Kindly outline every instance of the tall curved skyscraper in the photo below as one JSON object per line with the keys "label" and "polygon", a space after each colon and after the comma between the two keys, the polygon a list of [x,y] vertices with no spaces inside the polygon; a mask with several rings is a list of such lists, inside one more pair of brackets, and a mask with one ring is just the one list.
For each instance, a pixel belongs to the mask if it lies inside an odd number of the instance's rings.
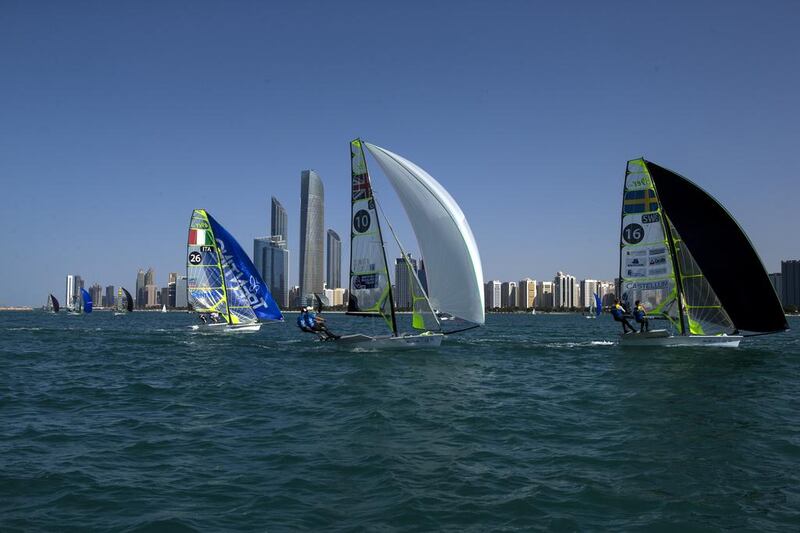
{"label": "tall curved skyscraper", "polygon": [[274,237],[277,236],[281,236],[283,241],[288,242],[288,236],[287,232],[288,220],[287,213],[285,209],[274,195],[271,199],[271,222],[270,235]]}
{"label": "tall curved skyscraper", "polygon": [[312,170],[303,170],[301,174],[300,243],[300,262],[299,269],[301,304],[313,302],[313,294],[323,292],[324,244],[324,189],[320,177]]}

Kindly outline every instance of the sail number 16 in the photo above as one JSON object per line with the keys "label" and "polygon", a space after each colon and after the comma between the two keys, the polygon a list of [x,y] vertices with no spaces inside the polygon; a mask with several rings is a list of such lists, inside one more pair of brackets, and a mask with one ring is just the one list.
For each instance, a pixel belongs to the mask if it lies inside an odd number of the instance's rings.
{"label": "sail number 16", "polygon": [[631,244],[636,244],[642,241],[644,237],[644,229],[641,225],[633,223],[635,224],[630,224],[625,227],[622,232],[624,241]]}

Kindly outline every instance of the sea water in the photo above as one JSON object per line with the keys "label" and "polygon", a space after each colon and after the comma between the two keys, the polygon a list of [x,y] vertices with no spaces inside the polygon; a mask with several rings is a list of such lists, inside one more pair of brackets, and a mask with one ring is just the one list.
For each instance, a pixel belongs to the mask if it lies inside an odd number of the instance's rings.
{"label": "sea water", "polygon": [[[606,316],[590,321],[578,315],[490,315],[484,328],[448,337],[438,350],[400,352],[342,352],[298,331],[290,314],[285,324],[266,325],[256,334],[201,334],[186,328],[196,320],[186,313],[136,313],[118,318],[102,311],[86,316],[51,315],[36,311],[0,314],[0,531],[223,531],[344,530],[392,531],[631,530],[798,530],[800,518],[800,321],[790,318],[791,333],[747,339],[740,348],[624,348],[616,345],[619,327]],[[330,328],[339,333],[381,331],[381,321],[330,314]]]}

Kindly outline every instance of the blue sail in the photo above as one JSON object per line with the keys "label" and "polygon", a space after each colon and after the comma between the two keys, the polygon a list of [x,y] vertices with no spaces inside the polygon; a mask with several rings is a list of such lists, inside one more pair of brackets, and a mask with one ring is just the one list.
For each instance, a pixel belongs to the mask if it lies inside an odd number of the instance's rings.
{"label": "blue sail", "polygon": [[85,289],[81,288],[81,293],[83,301],[83,309],[85,313],[91,313],[93,306],[93,302],[89,293]]}
{"label": "blue sail", "polygon": [[214,235],[221,258],[228,268],[224,268],[225,272],[226,284],[230,286],[232,281],[237,282],[258,320],[283,320],[283,316],[268,288],[253,264],[247,255],[236,241],[210,214],[206,213]]}
{"label": "blue sail", "polygon": [[602,312],[602,304],[601,299],[598,293],[594,293],[595,302],[596,306],[595,312],[597,317],[599,317]]}

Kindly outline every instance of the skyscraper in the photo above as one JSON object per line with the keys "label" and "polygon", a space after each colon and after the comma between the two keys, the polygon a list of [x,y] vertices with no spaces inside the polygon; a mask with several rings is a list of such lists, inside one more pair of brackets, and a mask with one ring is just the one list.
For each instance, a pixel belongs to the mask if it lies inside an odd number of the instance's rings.
{"label": "skyscraper", "polygon": [[[401,257],[396,259],[395,266],[395,289],[393,295],[396,308],[402,310],[411,310],[413,305],[412,281],[407,262]],[[416,259],[412,258],[411,254],[407,254],[410,265],[415,274],[417,270],[417,263]]]}
{"label": "skyscraper", "polygon": [[327,287],[332,289],[341,287],[341,240],[339,236],[332,228],[327,231],[327,245],[326,278]]}
{"label": "skyscraper", "polygon": [[105,287],[105,293],[104,306],[109,307],[113,307],[115,303],[115,287],[112,285],[110,285]]}
{"label": "skyscraper", "polygon": [[176,281],[175,290],[175,308],[188,308],[188,297],[187,276],[179,276]]}
{"label": "skyscraper", "polygon": [[500,281],[496,280],[485,282],[485,305],[486,309],[501,308],[501,297],[502,285]]}
{"label": "skyscraper", "polygon": [[288,247],[288,218],[286,210],[278,200],[273,196],[271,200],[271,221],[270,236],[281,236],[287,243],[287,249]]}
{"label": "skyscraper", "polygon": [[144,278],[144,280],[145,286],[150,285],[154,285],[156,284],[155,279],[155,272],[154,270],[151,266],[146,272]]}
{"label": "skyscraper", "polygon": [[301,174],[300,250],[299,265],[300,289],[300,300],[306,304],[313,304],[315,293],[321,293],[323,289],[324,229],[324,188],[321,180],[314,170],[303,170]]}
{"label": "skyscraper", "polygon": [[781,298],[782,306],[787,307],[791,306],[800,307],[800,260],[787,260],[781,262],[781,280],[783,297]]}
{"label": "skyscraper", "polygon": [[771,283],[779,298],[782,306],[783,304],[783,297],[782,278],[782,274],[779,272],[775,273],[769,273],[768,276]]}
{"label": "skyscraper", "polygon": [[73,302],[76,290],[75,287],[75,279],[73,275],[67,275],[66,277],[65,298],[64,305],[69,308],[73,308]]}
{"label": "skyscraper", "polygon": [[516,307],[517,303],[517,286],[516,282],[503,282],[501,286],[501,308],[509,308]]}
{"label": "skyscraper", "polygon": [[549,281],[537,282],[536,293],[536,307],[548,309],[554,307],[554,283]]}
{"label": "skyscraper", "polygon": [[576,284],[576,280],[574,276],[561,272],[557,272],[553,282],[554,286],[554,300],[553,307],[568,309],[576,306],[578,288]]}
{"label": "skyscraper", "polygon": [[280,308],[285,309],[289,307],[289,251],[282,236],[277,236],[258,238],[254,239],[253,257],[254,265]]}
{"label": "skyscraper", "polygon": [[102,306],[102,287],[97,282],[90,287],[88,291],[93,302],[95,306]]}
{"label": "skyscraper", "polygon": [[137,308],[144,308],[146,299],[146,296],[144,292],[145,282],[145,274],[143,269],[139,269],[137,274],[136,283],[135,293],[136,305]]}
{"label": "skyscraper", "polygon": [[535,307],[536,291],[536,281],[529,278],[525,278],[518,282],[517,291],[518,296],[517,301],[517,306],[524,310]]}
{"label": "skyscraper", "polygon": [[599,292],[599,286],[600,282],[596,280],[587,279],[579,281],[580,293],[579,299],[575,306],[575,307],[587,309],[592,307],[594,304],[594,294]]}

